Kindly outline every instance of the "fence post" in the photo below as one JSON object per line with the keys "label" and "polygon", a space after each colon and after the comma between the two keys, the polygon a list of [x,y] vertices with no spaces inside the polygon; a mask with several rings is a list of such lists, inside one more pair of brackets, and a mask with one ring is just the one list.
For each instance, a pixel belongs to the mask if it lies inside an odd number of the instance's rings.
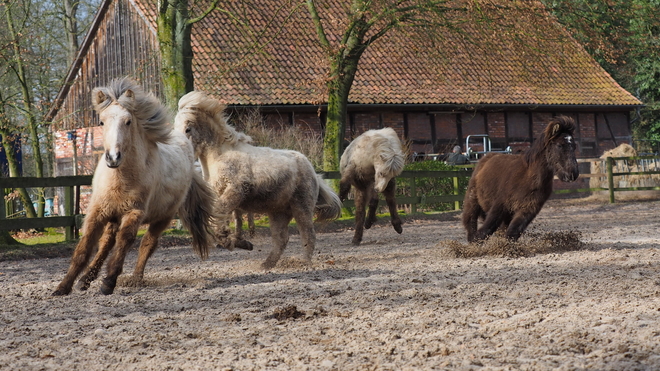
{"label": "fence post", "polygon": [[[74,186],[64,187],[64,211],[66,216],[73,216],[74,204],[73,206],[74,200]],[[74,239],[74,234],[75,222],[74,220],[74,225],[66,226],[65,229],[65,240],[70,241]]]}
{"label": "fence post", "polygon": [[[453,194],[455,195],[459,195],[459,186],[458,177],[453,177]],[[460,201],[455,201],[454,204],[454,210],[460,210],[461,208]]]}
{"label": "fence post", "polygon": [[[415,177],[411,177],[411,197],[416,198],[416,184]],[[411,214],[413,214],[417,213],[417,202],[416,200],[412,200],[415,202],[411,204]]]}
{"label": "fence post", "polygon": [[6,196],[4,188],[0,188],[1,191],[2,189],[2,197],[0,201],[0,219],[6,219],[6,205],[5,196]]}
{"label": "fence post", "polygon": [[607,157],[606,161],[607,167],[608,186],[609,190],[609,200],[610,204],[615,202],[614,191],[614,183],[613,174],[613,162],[614,162],[612,157]]}

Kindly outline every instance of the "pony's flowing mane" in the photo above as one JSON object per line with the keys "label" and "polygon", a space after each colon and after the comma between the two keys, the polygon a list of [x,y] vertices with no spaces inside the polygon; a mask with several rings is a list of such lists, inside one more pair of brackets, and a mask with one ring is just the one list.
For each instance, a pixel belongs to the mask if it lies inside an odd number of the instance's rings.
{"label": "pony's flowing mane", "polygon": [[383,161],[384,166],[392,173],[396,174],[400,174],[403,170],[405,163],[404,157],[400,155],[402,149],[393,147],[391,141],[387,138],[377,138],[376,143],[377,152],[380,156]]}
{"label": "pony's flowing mane", "polygon": [[[108,86],[104,87],[98,87],[93,90],[93,97],[97,96],[100,91],[108,98],[100,101],[94,98],[94,110],[99,113],[113,103],[116,102],[131,113],[139,122],[151,140],[158,142],[166,142],[170,137],[172,129],[171,120],[172,116],[168,109],[151,93],[146,93],[136,82],[129,78],[126,77],[112,80]],[[133,97],[128,97],[124,94],[129,90],[133,92]]]}
{"label": "pony's flowing mane", "polygon": [[574,120],[571,118],[563,115],[561,116],[554,117],[549,122],[544,131],[538,139],[534,141],[531,147],[525,152],[524,157],[527,164],[534,162],[538,156],[542,153],[548,144],[557,137],[563,134],[568,134],[573,135],[575,128]]}
{"label": "pony's flowing mane", "polygon": [[238,131],[232,126],[227,123],[227,118],[225,114],[225,110],[226,106],[217,100],[210,97],[205,93],[200,91],[194,91],[185,95],[180,99],[178,107],[180,113],[185,114],[191,113],[194,114],[203,113],[212,118],[213,124],[208,126],[212,130],[212,134],[216,139],[228,144],[234,145],[240,142],[247,143],[252,143],[252,138],[244,133]]}

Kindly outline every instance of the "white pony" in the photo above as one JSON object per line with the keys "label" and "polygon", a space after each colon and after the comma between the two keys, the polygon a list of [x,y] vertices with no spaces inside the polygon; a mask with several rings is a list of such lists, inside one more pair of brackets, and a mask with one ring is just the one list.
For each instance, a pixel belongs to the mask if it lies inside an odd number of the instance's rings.
{"label": "white pony", "polygon": [[[224,113],[225,106],[201,92],[191,92],[181,98],[175,120],[175,129],[186,134],[192,142],[209,185],[217,192],[217,206],[215,211],[222,222],[228,221],[234,210],[268,214],[274,247],[262,266],[266,269],[274,268],[289,240],[288,224],[292,219],[296,220],[304,248],[304,260],[310,263],[316,240],[313,222],[314,213],[319,221],[337,218],[341,211],[341,203],[338,197],[320,176],[316,174],[310,161],[302,154],[296,151],[257,147],[250,144],[251,138],[228,125]],[[230,249],[234,247],[251,248],[249,242],[241,240],[241,236],[231,236],[226,226],[223,231],[217,231],[216,236],[222,245]]]}
{"label": "white pony", "polygon": [[143,224],[149,224],[148,229],[139,247],[139,255],[132,279],[138,282],[142,280],[146,263],[156,248],[159,237],[168,226],[177,211],[183,223],[191,232],[193,239],[193,249],[204,259],[208,254],[208,245],[213,240],[209,232],[214,193],[193,168],[194,155],[193,148],[186,136],[181,133],[173,131],[168,110],[151,94],[146,93],[134,82],[126,78],[112,81],[109,86],[93,89],[92,96],[94,110],[98,112],[103,129],[104,161],[99,161],[92,182],[92,195],[88,212],[85,218],[81,238],[73,254],[68,272],[52,295],[66,295],[70,293],[74,282],[89,260],[94,250],[98,245],[98,252],[79,282],[79,288],[84,291],[97,276],[105,259],[114,247],[114,253],[107,264],[107,275],[101,284],[101,292],[107,295],[113,293],[117,278],[121,274],[126,253],[136,239],[138,228]]}
{"label": "white pony", "polygon": [[[369,229],[376,220],[376,210],[379,202],[378,193],[382,192],[385,196],[391,218],[391,222],[397,233],[402,233],[402,222],[398,215],[395,197],[395,177],[401,174],[405,165],[404,156],[401,143],[395,131],[390,127],[377,130],[369,130],[359,136],[348,145],[340,159],[340,171],[341,175],[340,188],[340,200],[345,200],[352,186],[355,186],[356,226],[352,243],[357,246],[361,243],[363,235],[363,229]],[[369,201],[369,213],[365,222],[365,203]]]}

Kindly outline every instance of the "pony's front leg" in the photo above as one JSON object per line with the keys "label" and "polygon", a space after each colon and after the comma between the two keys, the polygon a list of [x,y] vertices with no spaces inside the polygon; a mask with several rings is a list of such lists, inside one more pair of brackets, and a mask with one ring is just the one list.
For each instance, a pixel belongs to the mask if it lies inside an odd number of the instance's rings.
{"label": "pony's front leg", "polygon": [[256,230],[254,218],[254,213],[252,212],[248,212],[247,215],[248,231],[249,231],[248,235],[251,237],[253,237],[255,236]]}
{"label": "pony's front leg", "polygon": [[102,236],[99,242],[99,249],[95,257],[90,264],[86,272],[78,282],[78,289],[82,291],[87,290],[92,282],[96,279],[104,261],[115,244],[117,231],[118,231],[119,224],[115,222],[109,222],[106,226]]}
{"label": "pony's front leg", "polygon": [[351,181],[342,179],[340,182],[339,187],[340,192],[339,193],[339,197],[341,201],[345,201],[348,196],[349,193],[351,188]]}
{"label": "pony's front leg", "polygon": [[366,191],[365,200],[368,199],[369,201],[369,206],[366,220],[364,224],[364,229],[370,229],[372,225],[377,221],[376,213],[378,208],[379,201],[378,194],[371,184]]}
{"label": "pony's front leg", "polygon": [[358,246],[361,242],[363,237],[363,233],[365,220],[365,205],[366,201],[365,196],[365,191],[356,188],[355,193],[355,209],[356,207],[355,216],[355,231],[353,239],[352,244]]}
{"label": "pony's front leg", "polygon": [[499,205],[498,206],[494,206],[487,212],[486,217],[481,227],[475,232],[474,240],[484,240],[495,232],[500,225],[502,221],[505,217],[505,210],[503,206]]}
{"label": "pony's front leg", "polygon": [[533,220],[537,214],[540,209],[536,211],[531,211],[524,213],[517,213],[513,218],[507,229],[506,233],[506,237],[511,240],[514,241],[518,240],[519,238]]}
{"label": "pony's front leg", "polygon": [[148,225],[150,226],[142,239],[139,249],[138,259],[131,280],[131,282],[136,285],[143,281],[144,272],[147,261],[156,249],[157,247],[158,240],[162,233],[170,224],[172,218],[167,218]]}
{"label": "pony's front leg", "polygon": [[292,216],[284,213],[269,214],[271,234],[273,241],[273,247],[268,257],[262,265],[262,268],[267,270],[275,267],[288,243],[289,237],[288,225],[292,218]]}
{"label": "pony's front leg", "polygon": [[398,212],[395,197],[396,185],[395,180],[396,179],[392,178],[383,192],[388,206],[391,219],[391,223],[396,232],[400,234],[402,233],[402,222],[398,214]]}
{"label": "pony's front leg", "polygon": [[129,249],[136,239],[138,229],[144,218],[144,210],[133,210],[122,217],[121,224],[117,235],[116,248],[107,266],[107,276],[102,280],[101,293],[105,295],[113,294],[118,276],[122,273],[125,257]]}
{"label": "pony's front leg", "polygon": [[242,187],[232,186],[226,188],[222,194],[218,198],[217,204],[215,209],[218,220],[216,227],[215,236],[218,242],[217,247],[222,247],[232,251],[235,247],[248,250],[252,250],[253,246],[249,241],[236,237],[236,233],[232,233],[229,227],[229,222],[233,214],[236,218],[236,212],[240,213],[239,206],[243,198]]}
{"label": "pony's front leg", "polygon": [[[243,212],[239,209],[234,210],[235,228],[234,235],[230,239],[231,248],[228,249],[232,250],[234,248],[249,250],[253,250],[253,244],[243,238],[243,217]],[[254,220],[250,223],[252,213],[248,213],[248,225],[250,229],[250,235],[254,235]]]}
{"label": "pony's front leg", "polygon": [[98,220],[98,214],[93,209],[86,219],[82,238],[77,245],[74,251],[69,268],[67,273],[52,295],[57,296],[68,295],[71,291],[74,282],[87,263],[100,236],[104,228],[105,220]]}

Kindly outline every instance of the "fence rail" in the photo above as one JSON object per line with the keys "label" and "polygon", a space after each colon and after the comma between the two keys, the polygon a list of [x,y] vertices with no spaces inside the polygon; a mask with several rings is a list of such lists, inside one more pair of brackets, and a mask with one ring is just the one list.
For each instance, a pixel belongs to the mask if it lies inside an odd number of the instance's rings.
{"label": "fence rail", "polygon": [[[0,189],[51,187],[64,187],[64,200],[59,200],[64,206],[64,216],[54,216],[39,218],[27,218],[13,219],[7,218],[4,202],[0,202],[0,230],[9,230],[54,227],[64,227],[67,241],[74,238],[74,230],[81,225],[83,215],[73,212],[79,209],[79,199],[74,197],[75,191],[81,186],[91,185],[92,176],[72,176],[41,178],[28,177],[18,178],[0,178]],[[454,210],[459,210],[464,196],[464,191],[459,185],[459,178],[469,178],[472,173],[472,168],[466,167],[459,170],[435,171],[405,171],[397,178],[410,180],[409,190],[410,196],[396,196],[397,205],[409,204],[413,213],[417,212],[417,208],[422,205],[436,203],[453,203]],[[611,157],[606,159],[606,172],[593,174],[589,173],[580,174],[580,178],[607,177],[609,187],[602,187],[554,190],[556,194],[608,191],[610,202],[615,202],[615,192],[625,191],[660,190],[660,186],[642,187],[614,187],[614,177],[636,175],[660,175],[660,156],[638,156],[636,157]],[[453,195],[428,195],[419,193],[417,181],[422,178],[451,178],[453,185]],[[652,171],[651,166],[646,166],[647,171],[614,171],[616,161],[651,161],[655,164]],[[340,172],[326,172],[321,174],[327,179],[340,179]],[[354,200],[345,200],[343,207],[354,207]],[[594,161],[602,161],[601,159],[581,160],[581,162]],[[385,205],[382,199],[380,205]]]}
{"label": "fence rail", "polygon": [[92,175],[84,176],[69,176],[40,178],[32,177],[0,178],[0,189],[34,188],[60,187],[64,188],[64,199],[60,201],[64,207],[65,216],[54,216],[35,218],[8,219],[6,213],[5,202],[0,202],[0,230],[30,229],[33,228],[37,229],[53,227],[65,227],[65,239],[70,240],[74,238],[76,228],[80,227],[83,216],[79,214],[75,214],[74,211],[79,209],[76,204],[80,201],[75,197],[76,191],[81,186],[91,185],[92,181]]}

